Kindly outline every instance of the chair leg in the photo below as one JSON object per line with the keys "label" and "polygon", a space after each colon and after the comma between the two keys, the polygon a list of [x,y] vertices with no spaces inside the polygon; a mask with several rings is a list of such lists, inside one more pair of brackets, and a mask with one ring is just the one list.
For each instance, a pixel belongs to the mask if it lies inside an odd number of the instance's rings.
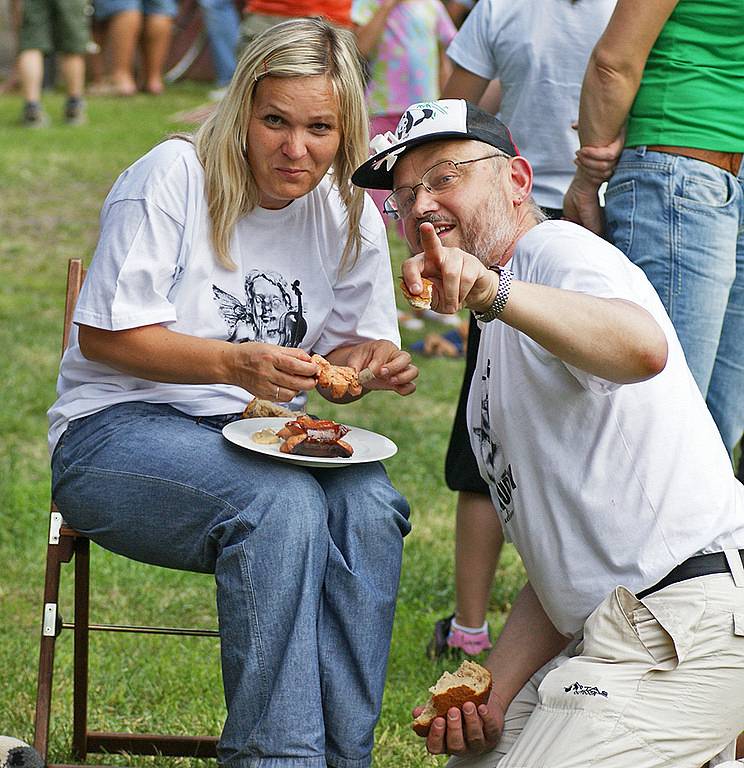
{"label": "chair leg", "polygon": [[88,703],[89,624],[89,576],[90,542],[86,537],[80,537],[75,540],[74,627],[74,675],[73,698],[73,727],[72,750],[77,760],[84,760],[88,751],[87,709]]}
{"label": "chair leg", "polygon": [[58,614],[58,605],[61,563],[70,561],[72,554],[72,542],[68,539],[52,535],[51,529],[47,551],[39,661],[35,719],[34,742],[33,746],[46,762],[48,750],[50,724],[55,644],[61,625],[61,619]]}

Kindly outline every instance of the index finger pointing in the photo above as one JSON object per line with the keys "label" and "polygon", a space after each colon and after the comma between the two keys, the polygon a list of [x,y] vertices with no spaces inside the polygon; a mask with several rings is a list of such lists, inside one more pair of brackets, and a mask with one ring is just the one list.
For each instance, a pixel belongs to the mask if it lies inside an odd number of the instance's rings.
{"label": "index finger pointing", "polygon": [[434,225],[429,222],[423,222],[419,228],[419,236],[424,254],[425,266],[433,259],[441,260],[443,253],[443,247],[440,239],[436,232]]}

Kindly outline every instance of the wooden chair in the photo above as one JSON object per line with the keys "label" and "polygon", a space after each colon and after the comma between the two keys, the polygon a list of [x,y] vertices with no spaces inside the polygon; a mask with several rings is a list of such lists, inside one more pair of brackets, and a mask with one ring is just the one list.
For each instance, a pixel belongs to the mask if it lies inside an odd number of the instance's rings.
{"label": "wooden chair", "polygon": [[[66,524],[52,500],[46,563],[35,722],[34,747],[46,762],[49,739],[55,642],[63,629],[73,629],[73,718],[72,751],[76,764],[49,764],[48,768],[64,768],[84,764],[87,753],[114,753],[123,752],[140,755],[159,755],[197,757],[216,757],[216,737],[93,731],[87,729],[89,632],[96,631],[193,636],[218,636],[217,630],[123,625],[91,624],[89,620],[89,560],[90,540]],[[67,347],[75,304],[85,275],[81,259],[70,259],[68,268],[62,351]],[[62,563],[70,563],[74,556],[74,620],[70,623],[63,621],[58,604]]]}

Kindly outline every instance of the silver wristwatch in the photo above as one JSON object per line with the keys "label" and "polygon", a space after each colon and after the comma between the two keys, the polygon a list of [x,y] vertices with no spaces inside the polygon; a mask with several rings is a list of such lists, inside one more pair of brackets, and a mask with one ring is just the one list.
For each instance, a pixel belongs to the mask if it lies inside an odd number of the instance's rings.
{"label": "silver wristwatch", "polygon": [[499,283],[496,295],[490,307],[483,313],[474,312],[473,314],[476,320],[483,323],[491,322],[501,314],[505,308],[509,298],[511,285],[513,274],[509,269],[498,265],[494,265],[488,268],[499,274]]}

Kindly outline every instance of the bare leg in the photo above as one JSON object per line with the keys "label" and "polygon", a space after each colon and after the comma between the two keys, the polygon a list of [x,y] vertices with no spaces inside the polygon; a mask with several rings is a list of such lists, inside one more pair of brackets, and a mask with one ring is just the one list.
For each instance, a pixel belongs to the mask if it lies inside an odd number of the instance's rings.
{"label": "bare leg", "polygon": [[109,20],[108,37],[108,43],[110,48],[112,71],[112,82],[120,95],[133,95],[137,89],[134,77],[134,58],[142,26],[142,15],[140,11],[128,10],[116,14]]}
{"label": "bare leg", "polygon": [[106,44],[108,29],[108,25],[107,21],[94,20],[92,24],[91,33],[92,40],[98,47],[98,52],[94,53],[88,54],[86,58],[86,65],[91,88],[91,93],[105,86],[107,71],[107,55]]}
{"label": "bare leg", "polygon": [[503,534],[500,522],[489,497],[483,494],[461,491],[458,495],[456,519],[455,572],[456,594],[456,621],[461,625],[469,627],[480,627],[484,623],[494,575],[503,543]]}
{"label": "bare leg", "polygon": [[36,49],[28,49],[19,53],[17,60],[17,66],[21,90],[23,97],[26,102],[40,102],[41,94],[44,72],[44,59],[41,51]]}
{"label": "bare leg", "polygon": [[166,59],[170,46],[173,22],[172,17],[159,14],[145,16],[144,27],[143,47],[144,61],[144,89],[148,92],[154,94],[160,94],[164,88],[162,77]]}
{"label": "bare leg", "polygon": [[65,84],[68,97],[81,99],[84,91],[85,77],[85,57],[81,54],[66,54],[60,56],[61,69]]}

